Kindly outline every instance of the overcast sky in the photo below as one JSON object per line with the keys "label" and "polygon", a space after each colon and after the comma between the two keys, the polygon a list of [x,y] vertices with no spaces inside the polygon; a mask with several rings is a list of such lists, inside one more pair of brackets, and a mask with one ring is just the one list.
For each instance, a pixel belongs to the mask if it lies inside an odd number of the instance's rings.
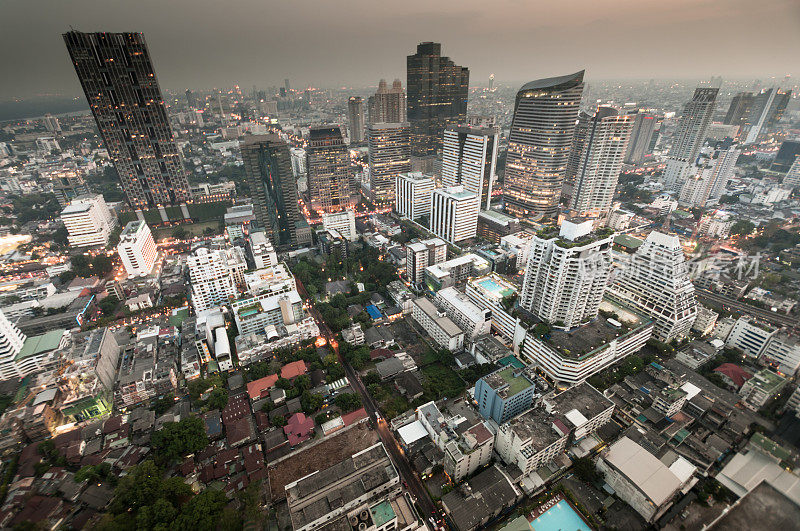
{"label": "overcast sky", "polygon": [[471,82],[485,83],[492,72],[499,82],[515,82],[570,73],[585,67],[588,79],[633,78],[705,78],[715,74],[730,78],[766,78],[800,74],[800,0],[787,0],[387,0],[0,0],[0,100],[46,94],[79,95],[81,91],[60,35],[71,26],[80,31],[140,31],[144,33],[163,89],[224,87],[238,84],[246,89],[281,84],[286,76],[296,88],[311,86],[363,86],[376,83],[378,79],[400,77],[405,84],[405,56],[413,52],[418,42],[429,40],[443,42],[443,53],[471,70]]}

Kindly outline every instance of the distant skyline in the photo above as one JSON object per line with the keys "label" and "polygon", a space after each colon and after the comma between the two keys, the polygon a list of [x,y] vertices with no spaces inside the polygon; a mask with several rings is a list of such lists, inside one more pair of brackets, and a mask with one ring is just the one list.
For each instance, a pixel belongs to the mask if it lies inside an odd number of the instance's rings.
{"label": "distant skyline", "polygon": [[140,31],[145,34],[161,86],[166,90],[221,88],[239,84],[242,88],[279,86],[287,76],[295,88],[375,85],[380,78],[400,78],[405,86],[405,60],[420,41],[441,41],[443,53],[471,70],[471,85],[485,84],[493,72],[498,83],[513,83],[586,69],[586,79],[704,79],[716,74],[727,79],[755,78],[780,80],[787,74],[800,75],[800,3],[795,0],[763,0],[756,4],[748,0],[606,0],[600,8],[594,0],[569,0],[565,2],[526,2],[522,0],[470,0],[433,3],[420,0],[393,3],[362,0],[277,2],[269,0],[233,0],[229,2],[198,0],[103,2],[95,0],[9,0],[0,7],[0,66],[5,82],[0,85],[0,101],[44,95],[78,96],[82,93],[61,37],[70,27],[82,31]]}

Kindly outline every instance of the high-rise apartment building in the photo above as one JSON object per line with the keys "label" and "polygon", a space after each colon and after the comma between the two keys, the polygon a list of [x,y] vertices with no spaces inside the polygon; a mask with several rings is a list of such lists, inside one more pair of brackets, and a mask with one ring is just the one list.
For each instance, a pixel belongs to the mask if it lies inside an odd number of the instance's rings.
{"label": "high-rise apartment building", "polygon": [[62,131],[58,118],[47,112],[43,118],[43,123],[47,131],[56,135],[61,135]]}
{"label": "high-rise apartment building", "polygon": [[236,297],[237,293],[234,276],[228,266],[224,250],[210,250],[206,248],[200,248],[194,254],[187,256],[187,262],[191,287],[191,299],[196,312],[200,312],[216,306],[226,304]]}
{"label": "high-rise apartment building", "polygon": [[737,144],[724,144],[716,149],[706,148],[702,150],[695,163],[688,178],[685,180],[678,197],[681,203],[691,206],[705,207],[710,200],[718,200],[724,192],[727,184],[733,176],[735,166],[741,151]]}
{"label": "high-rise apartment building", "polygon": [[311,203],[311,210],[321,213],[336,212],[352,208],[357,204],[357,197],[354,187],[350,158],[348,149],[344,142],[339,126],[333,125],[310,127],[307,150],[307,159],[308,186]]}
{"label": "high-rise apartment building", "polygon": [[776,88],[770,88],[762,91],[754,97],[753,104],[747,120],[746,131],[746,135],[744,139],[744,144],[752,144],[759,140],[762,133],[773,127],[782,118],[791,96],[791,90],[787,91],[783,91]]}
{"label": "high-rise apartment building", "polygon": [[583,89],[584,70],[571,75],[537,80],[526,84],[517,93],[511,127],[505,168],[504,195],[505,208],[511,214],[521,218],[527,217],[538,218],[555,216],[557,211]]}
{"label": "high-rise apartment building", "polygon": [[653,336],[664,343],[685,336],[690,329],[698,312],[694,286],[690,280],[684,253],[678,237],[653,231],[632,256],[628,264],[620,273],[608,289],[611,295],[649,315],[654,322]]}
{"label": "high-rise apartment building", "polygon": [[789,188],[795,188],[800,187],[800,157],[798,157],[792,165],[783,180],[782,185]]}
{"label": "high-rise apartment building", "polygon": [[21,351],[26,340],[26,336],[13,324],[9,321],[0,309],[0,379],[7,380],[24,377],[22,376],[15,361]]}
{"label": "high-rise apartment building", "polygon": [[469,78],[469,69],[456,65],[450,58],[441,56],[441,43],[423,42],[418,45],[416,53],[407,57],[408,120],[412,129],[412,154],[416,157],[424,157],[438,155],[442,144],[442,132],[447,125],[464,123],[466,118]]}
{"label": "high-rise apartment building", "polygon": [[298,202],[297,189],[290,161],[289,146],[276,135],[255,135],[246,137],[241,145],[241,149],[245,172],[250,186],[256,219],[259,225],[267,233],[276,249],[280,251],[310,242],[310,230],[301,224]]}
{"label": "high-rise apartment building", "polygon": [[192,90],[187,88],[185,94],[187,105],[189,109],[197,109],[197,100],[196,96]]}
{"label": "high-rise apartment building", "polygon": [[258,270],[278,265],[278,259],[272,244],[264,232],[254,232],[249,235],[247,243],[247,248],[255,269]]}
{"label": "high-rise apartment building", "polygon": [[380,204],[391,204],[394,200],[394,192],[397,176],[411,171],[411,151],[410,128],[409,123],[375,123],[368,126],[368,154],[370,174],[370,193],[373,201]]}
{"label": "high-rise apartment building", "polygon": [[395,210],[402,217],[414,220],[423,217],[430,219],[431,207],[431,197],[436,185],[434,176],[418,172],[410,172],[398,175],[396,179],[395,202]]}
{"label": "high-rise apartment building", "polygon": [[477,224],[480,196],[473,192],[466,190],[463,185],[435,189],[432,193],[430,223],[430,231],[437,236],[451,243],[457,243],[475,237],[477,232]]}
{"label": "high-rise apartment building", "polygon": [[108,243],[109,237],[118,220],[111,214],[105,201],[101,194],[82,196],[72,201],[61,213],[60,217],[68,232],[68,240],[70,247],[78,248],[83,247],[104,246]]}
{"label": "high-rise apartment building", "polygon": [[692,100],[685,105],[682,115],[678,122],[677,128],[673,137],[673,142],[668,155],[666,168],[664,172],[664,181],[666,189],[679,190],[688,175],[691,165],[699,153],[706,137],[706,131],[713,115],[715,103],[719,88],[700,87],[695,90]]}
{"label": "high-rise apartment building", "polygon": [[348,118],[350,131],[349,138],[351,144],[357,144],[363,142],[365,138],[365,116],[364,103],[362,98],[358,96],[351,96],[348,101]]}
{"label": "high-rise apartment building", "polygon": [[624,161],[629,164],[641,164],[651,152],[650,148],[658,121],[653,114],[642,112],[633,115],[633,125],[629,142]]}
{"label": "high-rise apartment building", "polygon": [[564,189],[569,191],[568,207],[581,215],[589,215],[599,216],[611,209],[614,194],[633,125],[633,118],[629,115],[619,115],[615,108],[601,106],[593,116],[588,117],[583,112],[581,122],[585,122],[585,126],[576,127],[576,136],[573,141],[573,153],[577,155],[577,165],[572,176],[568,170]]}
{"label": "high-rise apartment building", "polygon": [[153,208],[159,205],[172,205],[192,199],[180,152],[174,140],[166,109],[144,37],[142,33],[85,33],[71,30],[63,36],[78,77],[109,155],[118,173],[129,204],[136,208]]}
{"label": "high-rise apartment building", "polygon": [[120,236],[120,240],[117,246],[117,250],[124,267],[129,277],[144,276],[148,275],[152,270],[158,255],[158,250],[154,241],[151,230],[145,222],[141,220],[128,222]]}
{"label": "high-rise apartment building", "polygon": [[468,191],[480,195],[479,208],[484,209],[490,209],[492,188],[496,170],[496,163],[499,134],[498,127],[474,127],[466,125],[449,126],[444,130],[441,179],[442,185],[446,187],[462,185]]}
{"label": "high-rise apartment building", "polygon": [[427,267],[441,263],[446,260],[447,252],[447,243],[438,237],[418,242],[406,244],[406,274],[410,282],[415,285],[423,281],[424,271]]}
{"label": "high-rise apartment building", "polygon": [[522,307],[554,327],[569,330],[597,317],[611,269],[611,249],[614,235],[607,233],[592,233],[592,220],[563,220],[559,235],[536,235],[531,240],[520,303]]}
{"label": "high-rise apartment building", "polygon": [[407,121],[406,108],[406,94],[399,79],[395,79],[391,89],[388,88],[385,80],[381,78],[376,93],[368,98],[368,116],[369,124],[386,123],[402,123]]}

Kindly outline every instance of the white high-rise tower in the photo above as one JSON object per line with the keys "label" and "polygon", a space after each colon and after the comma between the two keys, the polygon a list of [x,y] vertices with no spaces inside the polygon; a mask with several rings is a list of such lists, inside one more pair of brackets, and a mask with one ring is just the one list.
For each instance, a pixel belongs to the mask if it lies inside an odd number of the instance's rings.
{"label": "white high-rise tower", "polygon": [[446,187],[462,185],[465,190],[478,194],[480,198],[479,204],[480,208],[489,209],[491,200],[493,181],[495,175],[499,133],[498,127],[473,127],[465,125],[447,127],[444,132],[442,166],[442,185]]}
{"label": "white high-rise tower", "polygon": [[714,110],[715,102],[719,89],[706,87],[700,87],[695,90],[692,100],[686,104],[674,135],[664,174],[664,180],[666,188],[678,191],[688,175],[691,165],[699,153],[704,142],[707,128],[711,120]]}

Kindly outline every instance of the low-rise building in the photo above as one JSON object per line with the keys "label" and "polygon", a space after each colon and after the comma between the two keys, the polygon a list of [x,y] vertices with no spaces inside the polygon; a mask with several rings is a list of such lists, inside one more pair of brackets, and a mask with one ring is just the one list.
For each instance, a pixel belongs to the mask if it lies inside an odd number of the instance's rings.
{"label": "low-rise building", "polygon": [[453,320],[465,333],[467,338],[471,341],[478,337],[489,333],[491,328],[491,310],[487,308],[482,309],[473,304],[465,294],[457,290],[453,287],[448,287],[437,292],[434,301],[438,307],[444,310],[449,318]]}
{"label": "low-rise building", "polygon": [[536,389],[534,382],[526,375],[522,369],[518,369],[512,366],[508,366],[497,370],[479,379],[475,385],[475,398],[480,413],[484,418],[494,420],[497,424],[502,424],[512,418],[531,407]]}
{"label": "low-rise building", "polygon": [[426,298],[422,297],[417,299],[413,302],[412,313],[413,318],[441,348],[445,348],[454,352],[460,350],[464,347],[464,332],[447,316],[445,312],[438,310],[434,304]]}
{"label": "low-rise building", "polygon": [[726,346],[740,350],[746,355],[752,358],[758,358],[764,351],[770,339],[778,330],[764,323],[757,321],[751,317],[743,316],[738,319],[733,326],[726,340]]}
{"label": "low-rise building", "polygon": [[468,253],[444,262],[429,266],[424,269],[424,281],[427,288],[434,293],[443,288],[462,285],[471,277],[481,276],[491,272],[491,266],[487,260],[473,253]]}
{"label": "low-rise building", "polygon": [[788,381],[769,369],[762,369],[745,382],[739,391],[739,395],[744,399],[750,409],[757,410],[762,407],[777,393],[782,389]]}

